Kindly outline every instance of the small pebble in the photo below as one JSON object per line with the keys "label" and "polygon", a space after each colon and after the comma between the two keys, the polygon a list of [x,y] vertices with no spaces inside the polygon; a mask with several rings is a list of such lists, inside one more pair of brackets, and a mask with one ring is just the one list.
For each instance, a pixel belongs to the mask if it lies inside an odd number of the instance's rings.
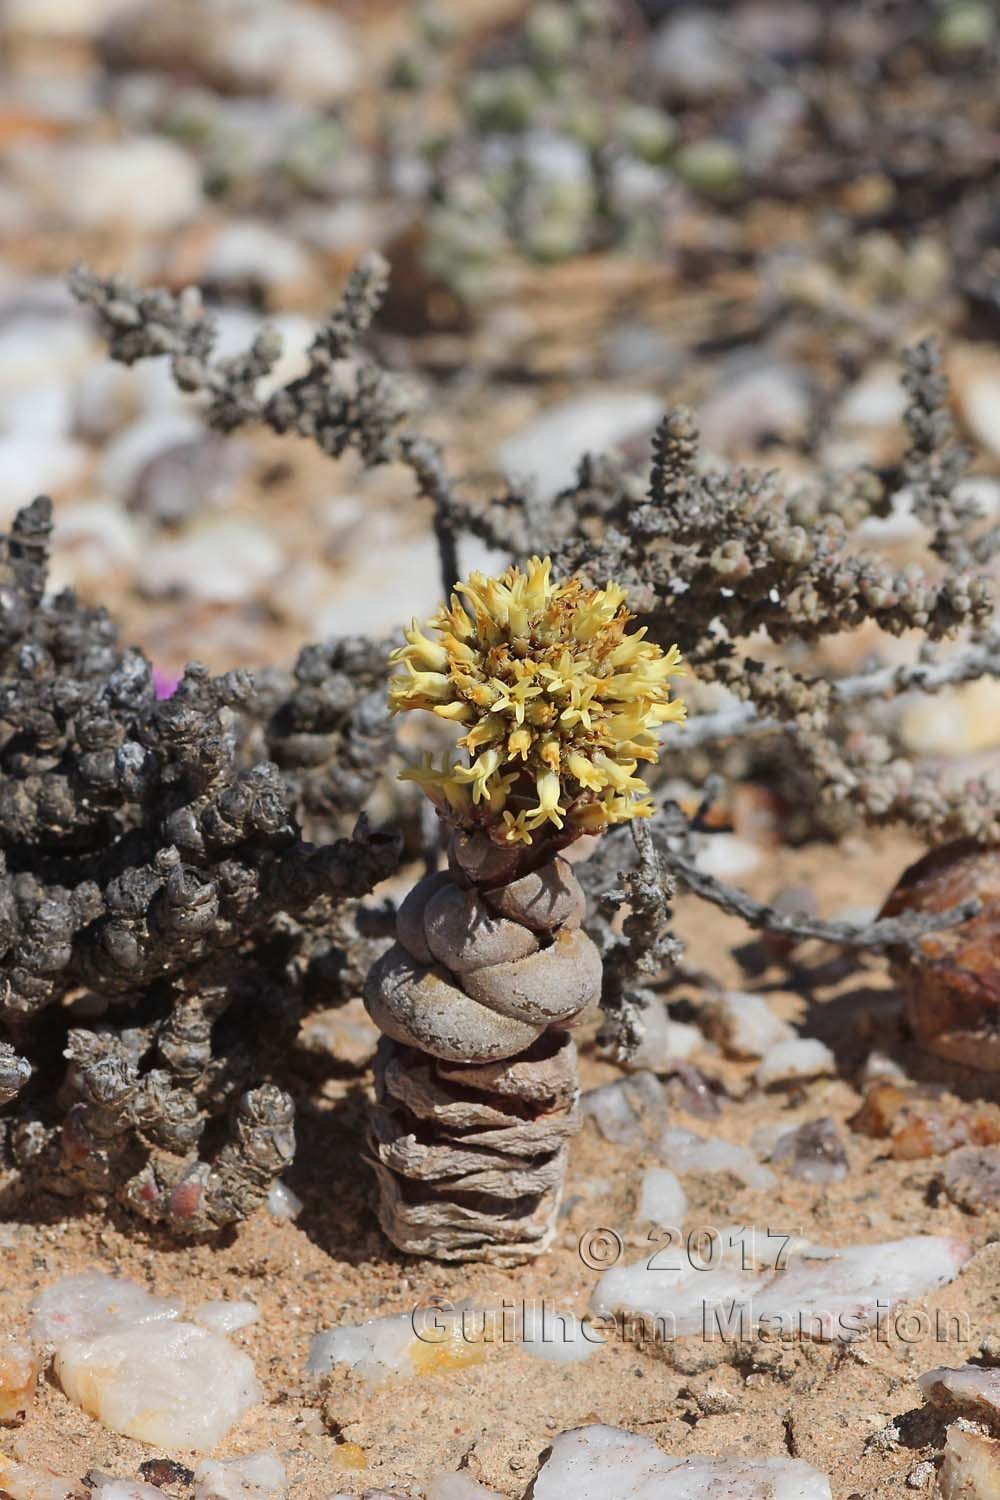
{"label": "small pebble", "polygon": [[562,1312],[550,1306],[547,1301],[526,1300],[523,1305],[517,1331],[522,1346],[529,1355],[554,1363],[571,1364],[585,1361],[605,1339],[590,1330],[573,1312]]}
{"label": "small pebble", "polygon": [[793,1039],[795,1034],[792,1027],[775,1015],[766,1001],[759,995],[741,991],[727,991],[710,1002],[706,1008],[710,1032],[728,1052],[740,1057],[761,1058],[773,1047],[782,1042]]}
{"label": "small pebble", "polygon": [[701,410],[699,423],[704,441],[709,448],[728,456],[757,450],[763,441],[777,438],[792,443],[802,436],[810,422],[810,402],[803,371],[778,364],[770,364],[761,367],[741,369],[722,381]]}
{"label": "small pebble", "polygon": [[653,1072],[638,1072],[628,1077],[585,1092],[580,1100],[583,1116],[593,1118],[601,1134],[606,1140],[619,1145],[634,1145],[652,1138],[661,1126],[666,1114],[666,1102],[662,1085]]}
{"label": "small pebble", "polygon": [[289,1490],[285,1465],[276,1453],[260,1452],[227,1461],[205,1459],[199,1463],[194,1472],[194,1500],[282,1500]]}
{"label": "small pebble", "polygon": [[641,1042],[626,1064],[629,1068],[657,1072],[667,1072],[678,1060],[685,1060],[704,1044],[705,1038],[697,1026],[673,1020],[663,1002],[656,1001],[643,1009],[641,1015],[643,1034]]}
{"label": "small pebble", "polygon": [[440,1476],[430,1482],[426,1494],[427,1500],[504,1500],[497,1491],[485,1488],[468,1474],[462,1472]]}
{"label": "small pebble", "polygon": [[942,1500],[1000,1500],[1000,1442],[954,1424],[947,1430],[943,1462],[938,1475],[938,1484]]}
{"label": "small pebble", "polygon": [[707,1077],[690,1063],[677,1062],[666,1086],[668,1100],[671,1106],[700,1119],[715,1119],[721,1112],[719,1099]]}
{"label": "small pebble", "polygon": [[880,914],[884,917],[938,914],[952,909],[957,903],[974,898],[980,902],[980,910],[966,921],[925,936],[908,950],[892,953],[893,974],[902,989],[906,1017],[918,1046],[942,1058],[975,1070],[1000,1072],[1000,1036],[992,1026],[1000,980],[1000,847],[979,847],[969,841],[961,840],[939,845],[905,871],[890,894]]}
{"label": "small pebble", "polygon": [[83,1484],[60,1475],[51,1470],[32,1467],[15,1461],[0,1453],[0,1490],[8,1500],[86,1500],[92,1493]]}
{"label": "small pebble", "polygon": [[667,1168],[650,1168],[643,1175],[637,1212],[637,1218],[659,1226],[679,1227],[683,1224],[687,1210],[687,1199],[679,1180],[673,1171]]}
{"label": "small pebble", "polygon": [[754,844],[734,834],[719,833],[703,837],[702,845],[695,854],[695,863],[700,873],[725,881],[738,879],[749,874],[758,867],[761,857],[760,852]]}
{"label": "small pebble", "polygon": [[196,159],[179,145],[161,137],[135,136],[114,143],[90,142],[71,145],[60,156],[49,188],[68,220],[84,229],[155,234],[169,231],[195,216],[202,208],[201,173]]}
{"label": "small pebble", "polygon": [[917,1382],[925,1401],[948,1411],[959,1410],[965,1415],[993,1426],[1000,1424],[1000,1370],[970,1365],[958,1368],[936,1367],[919,1376]]}
{"label": "small pebble", "polygon": [[949,1152],[944,1161],[941,1175],[944,1188],[950,1198],[962,1207],[973,1212],[987,1212],[995,1209],[1000,1200],[1000,1146],[991,1145],[979,1147],[969,1145]]}
{"label": "small pebble", "polygon": [[777,1165],[784,1166],[792,1177],[802,1181],[819,1184],[841,1181],[848,1175],[848,1162],[845,1148],[832,1119],[828,1116],[805,1123],[781,1136],[771,1152],[771,1160]]}
{"label": "small pebble", "polygon": [[972,1252],[968,1242],[943,1237],[921,1236],[875,1244],[829,1248],[788,1239],[763,1227],[745,1226],[704,1235],[696,1256],[673,1245],[628,1265],[615,1265],[601,1276],[592,1295],[591,1309],[600,1316],[623,1312],[644,1316],[654,1336],[668,1339],[690,1335],[751,1339],[756,1328],[773,1337],[852,1342],[895,1306],[951,1282],[960,1272]]}
{"label": "small pebble", "polygon": [[241,1415],[264,1398],[250,1359],[219,1335],[186,1322],[164,1321],[119,1328],[96,1336],[69,1339],[56,1346],[55,1374],[66,1396],[115,1432],[161,1448],[210,1451],[223,1439]]}
{"label": "small pebble", "polygon": [[715,1137],[707,1139],[680,1127],[671,1127],[663,1132],[656,1146],[657,1156],[681,1173],[729,1173],[750,1187],[768,1187],[776,1184],[777,1176],[767,1167],[762,1165],[750,1149]]}
{"label": "small pebble", "polygon": [[762,1087],[811,1079],[824,1074],[834,1074],[836,1070],[835,1058],[829,1047],[818,1039],[797,1037],[777,1044],[768,1050],[755,1073],[756,1082]]}
{"label": "small pebble", "polygon": [[226,1334],[251,1325],[259,1321],[260,1312],[256,1305],[247,1301],[214,1300],[203,1303],[194,1308],[191,1313],[192,1321],[204,1327],[219,1333]]}
{"label": "small pebble", "polygon": [[273,1218],[296,1220],[303,1208],[302,1200],[282,1180],[277,1180],[272,1185],[268,1193],[267,1206],[269,1212]]}
{"label": "small pebble", "polygon": [[142,1462],[139,1467],[139,1473],[145,1481],[161,1489],[176,1484],[188,1486],[192,1483],[194,1476],[193,1471],[180,1463],[166,1458],[156,1458]]}
{"label": "small pebble", "polygon": [[532,480],[541,498],[548,501],[573,482],[577,465],[585,453],[602,453],[631,437],[654,427],[662,414],[661,397],[652,393],[629,393],[606,391],[551,407],[529,425],[503,442],[499,456],[501,467],[513,477]]}
{"label": "small pebble", "polygon": [[34,1399],[39,1369],[39,1361],[34,1351],[25,1343],[8,1339],[0,1339],[0,1423],[16,1423],[22,1420]]}
{"label": "small pebble", "polygon": [[154,1296],[132,1281],[101,1272],[86,1272],[64,1278],[45,1288],[35,1297],[31,1305],[31,1336],[38,1343],[60,1343],[68,1339],[94,1337],[124,1327],[180,1317],[181,1306],[172,1300]]}
{"label": "small pebble", "polygon": [[710,1457],[696,1454],[684,1456],[667,1454],[649,1437],[608,1426],[592,1425],[559,1434],[542,1464],[530,1492],[534,1500],[650,1500],[716,1500],[723,1495],[744,1500],[830,1500],[830,1483],[819,1471],[803,1461],[786,1457]]}

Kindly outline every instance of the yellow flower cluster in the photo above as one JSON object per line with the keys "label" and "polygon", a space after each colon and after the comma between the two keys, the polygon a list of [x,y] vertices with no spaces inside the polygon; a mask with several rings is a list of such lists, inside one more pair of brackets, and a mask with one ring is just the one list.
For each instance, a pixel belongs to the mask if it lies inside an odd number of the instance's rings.
{"label": "yellow flower cluster", "polygon": [[611,582],[603,589],[586,588],[578,578],[553,583],[550,560],[533,557],[523,570],[513,565],[498,579],[475,572],[428,621],[428,636],[414,622],[391,660],[401,669],[389,683],[392,710],[424,709],[464,729],[457,743],[462,759],[447,754],[439,767],[428,756],[423,765],[402,775],[419,783],[450,822],[484,827],[499,842],[532,842],[533,833],[550,825],[573,836],[651,812],[647,788],[636,774],[638,762],[658,759],[657,725],[684,721],[684,703],[670,697],[669,680],[685,673],[676,646],[666,652],[644,639],[646,629],[626,630],[634,617],[625,606],[625,590]]}

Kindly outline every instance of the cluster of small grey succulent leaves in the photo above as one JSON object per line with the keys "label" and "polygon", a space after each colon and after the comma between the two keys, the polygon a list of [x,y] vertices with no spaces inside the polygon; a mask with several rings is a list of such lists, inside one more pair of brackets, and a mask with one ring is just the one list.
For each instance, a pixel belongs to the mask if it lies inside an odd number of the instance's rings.
{"label": "cluster of small grey succulent leaves", "polygon": [[[211,1233],[252,1213],[294,1155],[294,1124],[288,1074],[302,1014],[359,993],[365,970],[392,933],[393,911],[362,900],[397,867],[403,843],[432,862],[438,854],[416,802],[399,801],[390,828],[371,828],[363,808],[400,760],[385,702],[388,642],[352,637],[304,647],[292,671],[211,675],[192,664],[172,697],[158,699],[150,663],[120,642],[105,612],[45,591],[52,507],[40,499],[19,514],[3,544],[0,610],[0,1104],[7,1202],[56,1195],[86,1203],[118,1203],[181,1236]],[[177,383],[199,400],[207,424],[223,433],[251,423],[308,437],[334,458],[350,450],[367,466],[403,462],[431,510],[445,592],[457,581],[460,537],[474,534],[514,558],[547,549],[560,573],[621,580],[654,639],[681,645],[699,684],[720,683],[735,696],[724,711],[694,716],[658,775],[685,776],[705,797],[693,819],[667,798],[651,823],[613,831],[581,873],[590,898],[587,925],[603,954],[607,1039],[624,1051],[637,1042],[651,988],[681,955],[669,925],[677,884],[765,929],[877,950],[912,941],[922,927],[909,918],[854,928],[763,905],[698,870],[693,845],[726,777],[766,776],[812,810],[809,833],[855,821],[904,823],[928,840],[1000,838],[1000,786],[986,779],[949,791],[914,769],[893,741],[885,700],[915,685],[930,689],[1000,671],[1000,646],[986,570],[1000,540],[955,493],[968,458],[953,440],[937,350],[925,343],[906,355],[909,447],[898,471],[835,476],[788,496],[767,475],[702,471],[691,413],[668,411],[656,435],[650,477],[600,455],[583,459],[575,486],[542,510],[529,492],[507,492],[486,506],[461,495],[436,445],[406,427],[405,386],[374,357],[365,338],[386,289],[386,264],[373,253],[362,258],[332,315],[317,329],[305,374],[265,396],[259,393],[281,350],[267,330],[240,357],[213,358],[214,327],[195,292],[139,291],[126,280],[73,273],[73,291],[94,310],[117,361],[167,356]],[[835,679],[809,671],[810,645],[870,621],[895,634],[917,629],[926,642],[918,664]],[[849,529],[865,516],[886,516],[904,484],[931,536],[928,572],[891,566],[848,545]],[[795,667],[756,659],[746,644],[762,626],[772,642],[796,647]],[[960,630],[964,642],[941,657],[933,648]],[[620,932],[611,921],[624,902],[630,911]]]}

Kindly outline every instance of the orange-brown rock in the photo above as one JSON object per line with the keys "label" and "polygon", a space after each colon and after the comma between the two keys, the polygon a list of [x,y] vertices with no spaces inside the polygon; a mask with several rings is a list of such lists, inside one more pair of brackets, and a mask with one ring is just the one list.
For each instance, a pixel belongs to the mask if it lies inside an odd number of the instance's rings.
{"label": "orange-brown rock", "polygon": [[890,1140],[892,1156],[900,1160],[913,1160],[943,1154],[966,1145],[985,1146],[1000,1143],[1000,1108],[990,1103],[969,1104],[950,1096],[936,1095],[917,1087],[900,1085],[889,1079],[879,1079],[868,1088],[862,1107],[850,1122],[853,1130],[874,1138]]}
{"label": "orange-brown rock", "polygon": [[992,1072],[1000,1071],[1000,847],[983,848],[969,840],[955,842],[930,852],[905,872],[880,913],[886,918],[909,912],[939,914],[974,896],[981,901],[981,910],[969,921],[923,936],[913,949],[893,952],[893,972],[903,990],[907,1018],[918,1046],[945,1060]]}

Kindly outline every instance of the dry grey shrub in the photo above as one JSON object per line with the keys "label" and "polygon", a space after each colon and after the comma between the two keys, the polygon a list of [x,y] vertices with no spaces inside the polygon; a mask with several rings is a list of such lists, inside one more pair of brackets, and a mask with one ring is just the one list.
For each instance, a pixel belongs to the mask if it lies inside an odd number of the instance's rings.
{"label": "dry grey shrub", "polygon": [[[1000,838],[1000,777],[988,775],[951,790],[903,757],[885,713],[885,701],[913,688],[932,691],[1000,671],[1000,640],[988,564],[1000,550],[1000,531],[983,528],[975,503],[955,492],[968,458],[954,442],[939,354],[931,342],[922,342],[906,354],[908,451],[898,472],[825,477],[810,488],[786,495],[773,475],[748,471],[704,472],[698,465],[698,434],[690,411],[668,412],[656,435],[649,488],[607,460],[583,460],[576,487],[559,498],[539,543],[539,516],[508,495],[498,518],[476,519],[478,534],[521,551],[527,537],[550,550],[560,571],[622,580],[658,641],[677,641],[700,684],[720,684],[740,701],[720,711],[696,717],[675,738],[677,752],[712,770],[711,756],[738,741],[742,752],[795,776],[790,802],[812,795],[812,818],[843,814],[873,824],[903,822],[931,843],[968,835],[986,843]],[[810,661],[809,647],[870,623],[894,637],[913,631],[922,639],[917,662],[893,668],[874,661],[857,674],[838,679]],[[928,562],[896,569],[876,554],[858,549],[850,532],[866,517],[886,517],[904,486],[910,487],[915,513],[931,530]]]}
{"label": "dry grey shrub", "polygon": [[[344,642],[299,658],[295,681],[260,701],[246,672],[215,677],[192,664],[171,699],[158,701],[150,666],[139,652],[122,648],[104,611],[84,608],[69,592],[45,595],[52,507],[41,499],[19,513],[0,548],[0,1094],[7,1106],[2,1124],[11,1199],[23,1190],[120,1201],[181,1234],[198,1234],[242,1218],[261,1201],[295,1149],[291,1099],[273,1078],[291,1044],[314,969],[331,969],[330,913],[340,902],[366,894],[397,863],[397,839],[370,830],[356,812],[380,758],[384,716],[372,715],[367,686],[385,656],[363,643]],[[304,839],[297,809],[317,802],[310,779],[318,757],[304,757],[295,733],[312,736],[337,763],[321,811],[345,835],[318,845]],[[265,742],[287,770],[252,749]]]}
{"label": "dry grey shrub", "polygon": [[[932,843],[967,834],[987,843],[1000,837],[998,778],[986,776],[949,790],[902,755],[887,701],[914,687],[930,691],[1000,671],[1000,644],[987,570],[1000,542],[956,489],[967,462],[952,433],[939,353],[926,341],[906,354],[908,450],[897,470],[820,475],[813,485],[786,494],[774,475],[746,471],[706,472],[699,463],[697,426],[684,408],[668,412],[657,431],[648,483],[608,455],[584,458],[575,485],[544,510],[528,495],[509,490],[485,508],[460,496],[437,447],[406,428],[403,388],[363,346],[385,285],[385,263],[375,254],[362,258],[337,309],[316,333],[306,374],[263,399],[256,389],[281,352],[275,336],[264,330],[243,357],[212,361],[213,328],[194,293],[139,292],[126,281],[74,273],[74,289],[100,316],[115,359],[169,355],[178,384],[200,397],[208,424],[225,432],[252,422],[310,437],[331,457],[351,449],[368,466],[399,460],[411,467],[418,494],[430,500],[446,592],[458,577],[456,541],[464,533],[476,535],[518,560],[537,550],[551,553],[557,574],[622,582],[654,641],[679,644],[700,685],[716,684],[732,695],[726,708],[696,715],[674,738],[665,769],[716,796],[718,770],[766,778],[802,809],[800,833],[830,832],[854,820],[904,823]],[[644,834],[612,834],[583,878],[595,902],[588,922],[604,958],[604,1002],[625,1047],[635,1042],[653,971],[677,958],[668,905],[677,881],[756,926],[875,950],[914,939],[921,925],[854,927],[796,918],[698,873],[692,840],[698,829],[669,802]],[[382,648],[362,642],[305,648],[292,700],[271,712],[269,747],[313,814],[342,811],[372,783],[374,759],[384,758],[388,733],[380,712]],[[813,663],[812,649],[831,636],[874,624],[889,635],[917,632],[922,644],[913,666],[890,666],[875,660],[839,679]],[[857,546],[853,531],[865,518],[889,516],[904,486],[931,535],[926,565],[899,568]],[[342,680],[354,715],[346,735],[326,702],[326,673]],[[612,930],[608,916],[626,900],[632,913],[623,935]],[[934,923],[961,919],[959,910]]]}

